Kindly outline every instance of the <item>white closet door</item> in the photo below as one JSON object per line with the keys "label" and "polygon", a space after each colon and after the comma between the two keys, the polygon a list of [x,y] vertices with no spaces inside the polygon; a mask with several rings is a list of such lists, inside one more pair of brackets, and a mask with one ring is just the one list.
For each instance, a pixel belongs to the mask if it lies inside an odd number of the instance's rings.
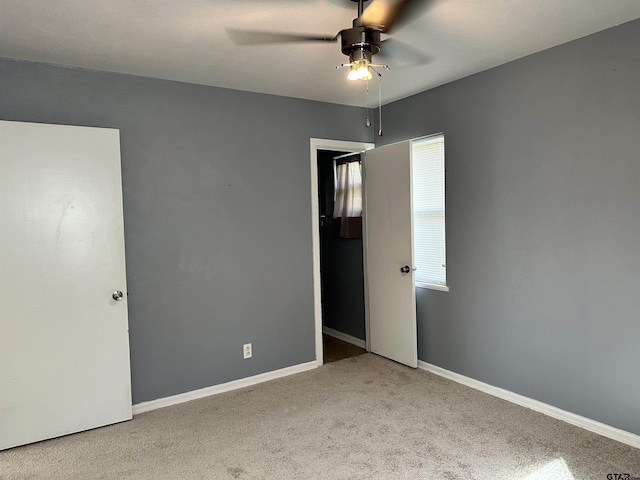
{"label": "white closet door", "polygon": [[[126,420],[131,418],[131,398],[119,135],[118,130],[0,121],[0,450]],[[117,290],[124,294],[118,302],[112,296]]]}
{"label": "white closet door", "polygon": [[411,142],[403,142],[366,151],[364,165],[365,204],[364,209],[367,294],[370,346],[372,352],[412,367],[417,368],[417,342],[416,303],[412,260],[413,256],[411,186]]}

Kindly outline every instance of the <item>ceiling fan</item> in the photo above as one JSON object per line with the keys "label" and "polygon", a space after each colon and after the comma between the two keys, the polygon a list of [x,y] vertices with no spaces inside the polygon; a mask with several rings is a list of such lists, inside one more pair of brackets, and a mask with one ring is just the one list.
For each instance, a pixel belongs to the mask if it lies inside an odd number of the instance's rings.
{"label": "ceiling fan", "polygon": [[388,34],[395,30],[416,15],[418,7],[423,7],[427,2],[423,0],[371,0],[365,9],[364,4],[370,0],[350,0],[357,3],[358,15],[353,21],[351,28],[344,29],[333,36],[226,28],[229,38],[237,45],[249,45],[306,42],[336,42],[340,40],[342,53],[349,57],[349,62],[337,67],[349,67],[348,79],[353,80],[368,80],[372,78],[371,69],[380,75],[374,68],[378,67],[389,69],[387,65],[373,64],[373,56],[379,53],[382,58],[392,60],[396,59],[412,65],[426,63],[429,59],[424,53],[413,47],[389,38],[382,41],[381,34]]}

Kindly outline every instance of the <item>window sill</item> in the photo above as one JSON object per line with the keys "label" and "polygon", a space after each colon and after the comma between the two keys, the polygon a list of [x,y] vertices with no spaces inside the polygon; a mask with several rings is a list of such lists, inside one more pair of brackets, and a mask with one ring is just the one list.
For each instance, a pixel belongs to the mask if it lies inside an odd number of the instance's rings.
{"label": "window sill", "polygon": [[415,285],[416,287],[421,288],[434,290],[446,292],[449,292],[449,287],[445,285],[430,284],[428,283],[420,282],[416,282]]}

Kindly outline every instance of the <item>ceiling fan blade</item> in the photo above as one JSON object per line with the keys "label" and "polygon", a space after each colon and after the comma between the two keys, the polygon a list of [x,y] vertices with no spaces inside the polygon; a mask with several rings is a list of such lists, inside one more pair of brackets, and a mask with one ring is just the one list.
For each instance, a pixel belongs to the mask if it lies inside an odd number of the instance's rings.
{"label": "ceiling fan blade", "polygon": [[362,14],[357,20],[357,25],[376,28],[385,33],[402,26],[420,14],[423,9],[427,7],[427,0],[372,0]]}
{"label": "ceiling fan blade", "polygon": [[289,43],[312,42],[334,42],[338,40],[338,35],[334,36],[329,36],[306,34],[300,34],[281,32],[265,31],[249,30],[230,28],[226,28],[227,34],[233,43],[237,45],[251,45],[268,44]]}
{"label": "ceiling fan blade", "polygon": [[429,63],[432,59],[428,54],[410,45],[392,38],[381,41],[380,52],[375,55],[375,61],[381,60],[393,67],[398,68],[423,65]]}

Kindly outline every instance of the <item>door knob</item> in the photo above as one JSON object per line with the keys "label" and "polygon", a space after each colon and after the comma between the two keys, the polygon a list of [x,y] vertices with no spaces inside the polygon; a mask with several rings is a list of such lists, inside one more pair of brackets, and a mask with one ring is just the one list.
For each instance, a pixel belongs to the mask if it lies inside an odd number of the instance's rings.
{"label": "door knob", "polygon": [[410,268],[410,267],[405,265],[405,266],[400,268],[400,271],[405,274],[410,272],[411,271],[415,271],[418,269],[416,268]]}
{"label": "door knob", "polygon": [[112,295],[112,298],[116,301],[120,301],[122,300],[124,295],[123,294],[121,291],[114,291]]}

